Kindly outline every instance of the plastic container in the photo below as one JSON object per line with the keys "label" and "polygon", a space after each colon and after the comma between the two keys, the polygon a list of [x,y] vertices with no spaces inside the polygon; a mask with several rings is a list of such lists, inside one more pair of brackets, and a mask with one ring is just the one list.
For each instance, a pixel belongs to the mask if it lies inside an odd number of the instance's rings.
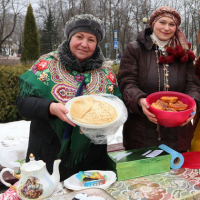
{"label": "plastic container", "polygon": [[[193,98],[185,94],[177,92],[171,91],[162,91],[160,92],[156,92],[151,94],[147,96],[146,100],[148,105],[149,105],[149,111],[153,113],[156,117],[158,121],[159,124],[166,127],[175,127],[180,125],[187,120],[189,116],[190,116],[193,109],[196,104]],[[186,110],[182,111],[174,112],[170,112],[157,109],[151,106],[152,103],[155,102],[163,96],[174,96],[179,98],[177,99],[183,102],[183,103],[188,105],[188,107]]]}

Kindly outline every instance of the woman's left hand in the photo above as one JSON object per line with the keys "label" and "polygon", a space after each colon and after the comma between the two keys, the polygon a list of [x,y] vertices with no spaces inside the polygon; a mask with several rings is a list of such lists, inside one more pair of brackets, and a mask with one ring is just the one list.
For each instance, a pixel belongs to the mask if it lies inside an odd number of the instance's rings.
{"label": "woman's left hand", "polygon": [[196,105],[195,105],[192,112],[190,116],[181,126],[183,126],[187,124],[195,117],[196,113]]}

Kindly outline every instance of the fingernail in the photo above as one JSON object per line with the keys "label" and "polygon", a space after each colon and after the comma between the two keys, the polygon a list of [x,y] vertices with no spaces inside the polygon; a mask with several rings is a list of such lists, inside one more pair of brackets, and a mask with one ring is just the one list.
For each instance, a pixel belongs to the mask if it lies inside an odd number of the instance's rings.
{"label": "fingernail", "polygon": [[192,110],[191,115],[191,116],[197,113],[196,112],[196,111],[193,112]]}

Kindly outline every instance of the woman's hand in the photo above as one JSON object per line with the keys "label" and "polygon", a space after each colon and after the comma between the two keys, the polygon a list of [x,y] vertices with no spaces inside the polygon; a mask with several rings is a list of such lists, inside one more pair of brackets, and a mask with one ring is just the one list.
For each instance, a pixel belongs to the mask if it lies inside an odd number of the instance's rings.
{"label": "woman's hand", "polygon": [[155,116],[155,115],[150,112],[149,112],[148,108],[149,110],[149,106],[147,105],[146,98],[140,98],[139,101],[140,106],[141,105],[143,112],[147,117],[150,121],[156,124],[158,124],[157,121],[156,117]]}
{"label": "woman's hand", "polygon": [[72,122],[70,121],[66,115],[69,112],[67,108],[65,108],[65,107],[62,103],[58,103],[52,102],[49,107],[49,111],[51,115],[54,115],[60,118],[61,120],[66,122],[75,127],[76,125]]}
{"label": "woman's hand", "polygon": [[181,125],[179,126],[183,126],[187,124],[195,117],[196,113],[196,105],[195,105],[191,114],[189,118]]}

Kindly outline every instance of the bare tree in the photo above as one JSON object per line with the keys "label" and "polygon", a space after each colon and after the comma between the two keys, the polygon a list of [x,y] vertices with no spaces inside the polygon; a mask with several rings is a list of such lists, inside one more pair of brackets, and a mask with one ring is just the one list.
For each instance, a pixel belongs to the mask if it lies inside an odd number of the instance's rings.
{"label": "bare tree", "polygon": [[[186,36],[192,43],[194,49],[197,49],[197,54],[199,54],[199,45],[197,42],[198,35],[198,31],[200,27],[200,17],[198,13],[200,5],[199,0],[154,0],[85,0],[67,0],[69,1],[61,0],[38,0],[40,9],[37,10],[36,20],[39,24],[38,23],[39,30],[43,28],[43,20],[47,13],[46,13],[51,7],[52,14],[55,20],[58,37],[61,43],[64,39],[64,27],[66,22],[73,16],[79,14],[85,13],[89,13],[94,15],[102,20],[104,24],[106,33],[104,41],[100,45],[104,53],[106,52],[108,57],[115,58],[117,52],[114,48],[113,41],[114,43],[114,30],[117,30],[118,35],[119,49],[123,52],[127,44],[131,41],[135,40],[137,36],[138,32],[142,31],[144,27],[142,20],[143,17],[145,17],[149,20],[151,13],[156,9],[161,6],[170,6],[176,9],[180,14],[182,18],[182,22],[181,27]],[[109,48],[105,49],[105,43],[108,43],[108,47]]]}
{"label": "bare tree", "polygon": [[2,45],[2,44],[12,35],[15,29],[17,21],[17,17],[22,13],[24,8],[25,8],[26,4],[22,3],[24,2],[19,2],[19,0],[0,0],[0,50]]}

